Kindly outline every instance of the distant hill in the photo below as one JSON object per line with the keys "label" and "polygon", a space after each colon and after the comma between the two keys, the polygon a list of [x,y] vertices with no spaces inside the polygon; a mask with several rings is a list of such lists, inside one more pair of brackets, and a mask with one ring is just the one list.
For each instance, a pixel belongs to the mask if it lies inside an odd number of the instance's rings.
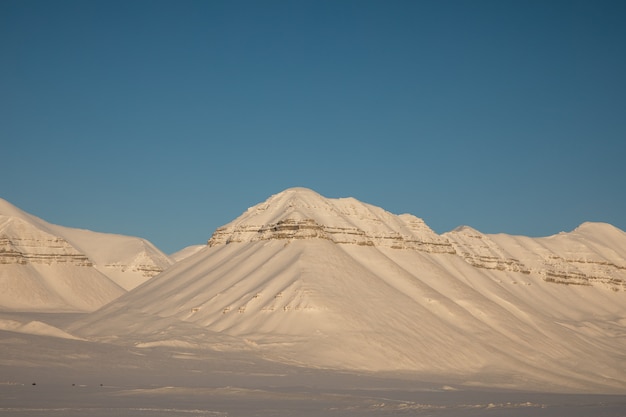
{"label": "distant hill", "polygon": [[0,198],[0,305],[0,309],[38,311],[92,311],[111,301],[169,267],[174,262],[146,240],[134,237],[102,233],[54,225],[21,210]]}

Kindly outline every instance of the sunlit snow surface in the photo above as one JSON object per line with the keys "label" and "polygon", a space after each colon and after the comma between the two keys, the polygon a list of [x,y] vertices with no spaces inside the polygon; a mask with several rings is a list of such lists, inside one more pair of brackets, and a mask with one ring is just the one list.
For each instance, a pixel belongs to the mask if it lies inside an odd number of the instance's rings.
{"label": "sunlit snow surface", "polygon": [[[573,395],[525,392],[467,387],[466,381],[423,375],[416,379],[414,375],[395,373],[380,374],[360,372],[344,372],[296,367],[263,360],[246,352],[222,352],[194,349],[182,346],[141,348],[126,347],[41,335],[35,335],[4,330],[0,332],[0,415],[15,416],[170,416],[390,416],[405,415],[450,417],[457,416],[626,416],[626,396],[577,394]],[[0,314],[2,320],[47,321],[50,327],[62,327],[76,319],[76,315],[32,314],[6,314]]]}
{"label": "sunlit snow surface", "polygon": [[[289,189],[252,208],[214,233],[206,245],[181,251],[172,267],[92,313],[72,313],[52,307],[36,314],[5,307],[0,313],[0,415],[21,416],[385,416],[389,415],[448,416],[626,416],[626,233],[607,224],[586,223],[571,232],[543,238],[484,234],[466,226],[439,236],[413,215],[395,215],[353,199],[327,199],[307,189]],[[104,255],[117,259],[127,251],[114,252],[110,244],[99,254],[97,239],[111,236],[87,234],[80,252],[63,244],[57,247],[79,260],[83,251],[95,260]],[[29,294],[9,268],[4,270],[14,291]],[[82,231],[65,231],[68,242],[78,242]],[[73,286],[87,297],[95,290],[82,284]],[[59,292],[74,303],[80,301],[75,292]],[[24,236],[9,228],[16,243]],[[3,293],[9,307],[12,298]]]}
{"label": "sunlit snow surface", "polygon": [[626,290],[626,233],[606,224],[586,224],[571,233],[542,238],[482,234],[468,227],[439,236],[415,215],[395,215],[351,198],[330,200],[308,189],[295,188],[284,191],[251,208],[213,234],[207,246],[180,261],[153,279],[69,327],[69,333],[86,339],[134,347],[174,347],[247,352],[269,360],[304,367],[378,372],[401,371],[419,375],[440,375],[464,381],[466,385],[557,392],[619,393],[626,392]]}
{"label": "sunlit snow surface", "polygon": [[31,311],[93,311],[131,289],[139,285],[171,265],[173,261],[145,239],[114,234],[96,232],[51,224],[16,207],[0,197],[0,289],[0,309]]}

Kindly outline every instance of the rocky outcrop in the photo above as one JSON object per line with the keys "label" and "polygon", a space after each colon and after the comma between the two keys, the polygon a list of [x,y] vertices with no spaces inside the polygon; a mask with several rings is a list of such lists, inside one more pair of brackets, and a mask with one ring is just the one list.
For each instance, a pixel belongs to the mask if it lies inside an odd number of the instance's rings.
{"label": "rocky outcrop", "polygon": [[585,286],[598,285],[607,287],[615,291],[622,291],[626,290],[626,266],[615,264],[607,261],[572,259],[568,259],[556,256],[552,256],[544,262],[546,263],[545,269],[537,271],[545,281],[553,283],[571,285],[581,285]]}
{"label": "rocky outcrop", "polygon": [[105,270],[108,269],[115,270],[122,273],[125,273],[129,271],[135,272],[140,274],[146,278],[150,278],[155,276],[162,272],[165,269],[156,265],[145,264],[133,265],[128,265],[122,264],[116,263],[118,264],[110,264],[104,265]]}
{"label": "rocky outcrop", "polygon": [[530,274],[530,268],[525,265],[518,259],[508,254],[487,236],[468,226],[464,226],[444,235],[448,239],[458,255],[462,257],[469,264],[477,268],[490,269],[502,271],[519,272],[526,274]]}
{"label": "rocky outcrop", "polygon": [[623,232],[609,225],[589,223],[573,232],[546,238],[535,238],[506,235],[487,235],[465,225],[442,235],[437,234],[427,226],[422,219],[408,214],[394,215],[380,208],[363,203],[351,198],[327,199],[308,189],[294,188],[273,196],[264,202],[252,207],[232,222],[216,230],[208,242],[209,247],[235,243],[280,240],[324,239],[340,245],[353,245],[416,251],[459,256],[468,264],[475,268],[537,276],[547,282],[572,285],[598,285],[616,290],[626,290],[626,261],[623,254],[616,253],[614,239],[626,245],[626,237]]}
{"label": "rocky outcrop", "polygon": [[[467,226],[463,226],[445,234],[457,252],[466,262],[475,267],[480,268],[533,274],[550,283],[586,286],[602,286],[617,291],[626,290],[626,261],[609,246],[592,241],[587,237],[581,236],[579,232],[564,233],[546,238],[533,238],[521,236],[499,235],[486,235]],[[610,233],[620,236],[623,232],[616,229]],[[608,259],[605,254],[612,254]]]}
{"label": "rocky outcrop", "polygon": [[144,250],[136,255],[134,258],[124,262],[109,263],[104,265],[104,269],[113,269],[123,273],[128,271],[135,272],[146,278],[150,278],[155,276],[162,272],[169,264],[167,260],[157,254],[151,254]]}
{"label": "rocky outcrop", "polygon": [[415,250],[431,253],[454,253],[454,249],[448,241],[435,233],[420,219],[408,214],[397,216],[376,207],[365,204],[353,199],[326,199],[310,190],[302,189],[290,189],[278,195],[270,197],[267,201],[251,208],[233,222],[216,230],[208,242],[208,247],[238,242],[251,242],[268,240],[325,239],[338,244],[345,244]]}
{"label": "rocky outcrop", "polygon": [[407,249],[418,250],[431,253],[454,253],[452,246],[444,239],[424,239],[417,235],[389,231],[385,233],[368,232],[356,227],[342,227],[320,224],[311,218],[299,220],[289,219],[281,220],[275,223],[264,225],[238,225],[234,227],[225,226],[217,229],[208,242],[208,247],[237,242],[250,242],[267,240],[318,239],[325,239],[338,244],[350,244],[362,246],[369,246],[386,247],[396,249]]}
{"label": "rocky outcrop", "polygon": [[49,234],[37,229],[20,219],[0,216],[0,264],[17,264],[24,265],[29,263],[50,265],[55,264],[69,264],[77,266],[93,266],[92,261],[84,254],[79,251],[63,238]]}

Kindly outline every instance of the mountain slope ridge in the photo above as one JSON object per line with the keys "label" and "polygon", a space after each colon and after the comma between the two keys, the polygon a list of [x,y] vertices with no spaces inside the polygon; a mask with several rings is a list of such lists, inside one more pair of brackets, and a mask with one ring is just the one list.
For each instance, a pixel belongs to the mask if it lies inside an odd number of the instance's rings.
{"label": "mountain slope ridge", "polygon": [[[409,215],[397,216],[353,199],[327,199],[309,190],[290,189],[250,208],[231,223],[216,230],[207,247],[184,259],[155,278],[74,324],[71,330],[82,337],[142,343],[168,337],[170,323],[177,322],[238,339],[254,353],[273,360],[308,366],[375,371],[400,371],[426,375],[447,375],[465,379],[472,384],[481,384],[486,375],[499,375],[516,388],[595,391],[626,391],[626,372],[620,364],[626,362],[626,292],[621,290],[626,276],[620,266],[626,264],[625,248],[603,243],[606,236],[619,243],[623,232],[602,226],[602,235],[595,239],[592,224],[554,238],[531,238],[503,235],[485,235],[471,228],[463,228],[438,236],[419,219]],[[566,271],[585,285],[563,285],[551,281],[549,274]],[[201,342],[196,335],[176,334],[176,338],[203,347],[213,339]],[[570,255],[581,249],[590,263],[579,266]],[[129,314],[142,323],[127,329]],[[413,240],[428,243],[418,245],[394,244]],[[595,277],[610,277],[609,283]],[[569,277],[563,283],[574,284]]]}
{"label": "mountain slope ridge", "polygon": [[5,200],[0,199],[0,281],[5,289],[0,296],[0,308],[11,310],[72,311],[92,311],[111,301],[170,266],[173,262],[149,242],[141,238],[112,234],[101,233],[51,224],[14,206]]}

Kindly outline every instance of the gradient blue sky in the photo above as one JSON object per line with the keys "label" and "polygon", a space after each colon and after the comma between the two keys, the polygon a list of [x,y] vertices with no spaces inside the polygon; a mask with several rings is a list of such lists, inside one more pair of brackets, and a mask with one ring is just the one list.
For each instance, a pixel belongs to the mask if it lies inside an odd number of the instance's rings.
{"label": "gradient blue sky", "polygon": [[23,209],[56,224],[145,237],[169,253],[191,244],[204,243],[216,228],[232,220],[249,207],[286,188],[304,185],[328,197],[352,196],[397,214],[408,212],[422,218],[439,234],[465,223],[484,232],[540,236],[571,230],[584,221],[604,221],[626,230],[626,1],[321,1],[62,1],[0,0],[0,129],[2,176],[0,196]]}

